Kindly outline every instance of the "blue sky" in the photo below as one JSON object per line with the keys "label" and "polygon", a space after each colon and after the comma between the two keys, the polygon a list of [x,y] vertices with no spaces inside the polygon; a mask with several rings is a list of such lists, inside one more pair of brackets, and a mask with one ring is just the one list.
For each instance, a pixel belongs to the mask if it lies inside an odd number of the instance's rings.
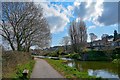
{"label": "blue sky", "polygon": [[[52,41],[51,46],[55,46],[59,45],[60,42],[64,36],[68,36],[68,30],[71,22],[74,20],[79,21],[77,20],[81,19],[86,23],[88,38],[88,42],[90,41],[89,37],[89,33],[93,33],[97,35],[99,37],[96,39],[100,39],[102,35],[102,34],[106,34],[113,35],[114,30],[118,30],[118,3],[116,2],[105,2],[105,0],[73,0],[69,1],[63,0],[58,0],[56,1],[52,0],[52,2],[49,1],[51,0],[41,0],[43,1],[35,0],[31,0],[37,3],[36,4],[36,5],[40,4],[43,9],[44,12],[43,13],[44,15],[43,16],[47,19],[49,26],[50,24],[50,29],[52,36]],[[115,0],[117,1],[119,0]]]}
{"label": "blue sky", "polygon": [[48,21],[48,23],[49,23],[52,36],[52,42],[51,46],[55,46],[60,45],[60,42],[64,36],[69,36],[68,31],[70,24],[73,20],[77,20],[76,21],[81,19],[86,23],[88,38],[88,42],[90,41],[89,37],[89,33],[93,33],[97,35],[99,37],[96,39],[100,39],[103,33],[104,34],[113,35],[114,30],[118,30],[118,3],[116,2],[104,2],[104,0],[101,0],[93,2],[89,0],[83,1],[85,2],[80,2],[80,0],[75,0],[77,1],[69,2],[44,2],[40,2],[41,6],[42,6],[44,11],[44,15]]}

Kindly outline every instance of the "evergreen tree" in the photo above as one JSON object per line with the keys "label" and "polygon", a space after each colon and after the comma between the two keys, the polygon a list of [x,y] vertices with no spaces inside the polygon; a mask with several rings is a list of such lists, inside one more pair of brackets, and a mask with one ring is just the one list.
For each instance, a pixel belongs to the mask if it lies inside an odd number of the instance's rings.
{"label": "evergreen tree", "polygon": [[114,30],[114,37],[113,41],[116,41],[118,37],[118,34],[116,30]]}

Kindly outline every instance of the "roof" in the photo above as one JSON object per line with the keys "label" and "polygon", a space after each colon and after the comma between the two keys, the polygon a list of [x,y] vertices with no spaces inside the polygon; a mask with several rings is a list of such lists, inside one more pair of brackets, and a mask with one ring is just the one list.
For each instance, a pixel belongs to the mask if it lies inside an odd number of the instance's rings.
{"label": "roof", "polygon": [[120,42],[120,39],[118,39],[114,42]]}

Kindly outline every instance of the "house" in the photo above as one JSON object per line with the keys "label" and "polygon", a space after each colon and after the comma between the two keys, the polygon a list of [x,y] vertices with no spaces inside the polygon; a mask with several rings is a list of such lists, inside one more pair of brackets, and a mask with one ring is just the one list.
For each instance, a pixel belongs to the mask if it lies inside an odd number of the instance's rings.
{"label": "house", "polygon": [[96,40],[98,41],[93,41],[91,45],[93,49],[98,50],[103,50],[105,47],[106,42],[103,40]]}
{"label": "house", "polygon": [[52,47],[44,49],[44,50],[49,51],[56,51],[61,48],[63,48],[63,46],[55,46],[53,47]]}
{"label": "house", "polygon": [[98,40],[88,43],[89,46],[87,47],[95,50],[105,50],[111,48],[111,45],[114,45],[112,40],[108,40],[108,39],[104,37],[105,38],[103,38],[100,40]]}
{"label": "house", "polygon": [[109,41],[108,45],[107,43],[106,46],[107,47],[110,49],[114,49],[120,47],[120,38],[119,38],[115,41]]}
{"label": "house", "polygon": [[120,39],[116,39],[118,40],[114,41],[114,46],[116,47],[120,47]]}
{"label": "house", "polygon": [[107,41],[103,39],[102,40],[98,40],[91,42],[93,43],[88,43],[87,48],[91,48],[95,50],[105,50],[114,49],[120,47],[120,39],[118,39],[115,41],[110,40],[109,42],[109,40]]}

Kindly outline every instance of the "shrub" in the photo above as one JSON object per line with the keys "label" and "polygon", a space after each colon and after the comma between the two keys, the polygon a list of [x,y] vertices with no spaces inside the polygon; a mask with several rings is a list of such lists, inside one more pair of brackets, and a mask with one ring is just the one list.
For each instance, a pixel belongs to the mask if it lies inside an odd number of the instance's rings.
{"label": "shrub", "polygon": [[54,57],[58,57],[60,55],[58,53],[54,51],[54,52],[48,54],[48,56]]}
{"label": "shrub", "polygon": [[110,60],[106,55],[104,51],[88,51],[84,54],[87,54],[88,58],[87,56],[87,60],[88,60],[95,61],[93,60],[98,61],[103,61]]}
{"label": "shrub", "polygon": [[115,59],[111,62],[118,64],[120,64],[120,59]]}
{"label": "shrub", "polygon": [[73,52],[75,53],[71,53],[69,56],[70,58],[75,59],[81,59],[81,58],[80,54]]}
{"label": "shrub", "polygon": [[117,48],[113,50],[112,58],[114,59],[118,58],[117,59],[119,58],[120,60],[120,48]]}
{"label": "shrub", "polygon": [[106,50],[105,52],[107,56],[108,57],[112,59],[112,60],[120,58],[120,48],[116,48],[113,50]]}

